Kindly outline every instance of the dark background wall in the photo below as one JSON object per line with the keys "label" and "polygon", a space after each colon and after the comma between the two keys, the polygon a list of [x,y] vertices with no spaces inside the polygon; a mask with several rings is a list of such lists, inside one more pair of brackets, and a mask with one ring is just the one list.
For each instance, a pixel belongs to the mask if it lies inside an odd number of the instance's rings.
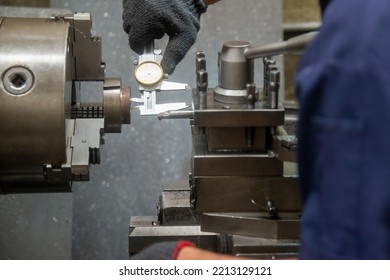
{"label": "dark background wall", "polygon": [[[122,128],[122,134],[106,135],[106,144],[101,148],[102,165],[91,167],[91,181],[86,183],[75,183],[73,194],[45,195],[11,195],[0,197],[0,258],[25,259],[127,259],[127,254],[129,221],[131,216],[140,215],[155,215],[156,206],[164,181],[175,179],[187,179],[189,169],[191,150],[189,124],[187,120],[173,120],[159,121],[154,117],[141,117],[136,113],[132,113],[132,124]],[[247,0],[243,1],[225,0],[211,7],[201,20],[202,26],[197,42],[185,59],[177,68],[170,80],[184,82],[195,86],[195,76],[194,59],[196,50],[205,50],[208,61],[209,81],[210,87],[217,84],[217,54],[225,40],[244,40],[257,44],[263,44],[279,41],[282,36],[282,6],[280,0]],[[67,1],[51,0],[51,8],[69,9],[73,11],[86,11],[92,13],[94,33],[103,38],[103,59],[107,65],[107,77],[122,77],[123,83],[131,86],[133,96],[139,96],[133,76],[134,67],[131,62],[138,57],[128,47],[126,35],[122,29],[122,0],[71,0]],[[171,94],[162,98],[166,101],[173,99],[190,101],[189,93]],[[158,46],[165,48],[166,38],[158,42]],[[260,71],[256,78],[260,87],[261,76]],[[261,69],[259,61],[256,66]]]}

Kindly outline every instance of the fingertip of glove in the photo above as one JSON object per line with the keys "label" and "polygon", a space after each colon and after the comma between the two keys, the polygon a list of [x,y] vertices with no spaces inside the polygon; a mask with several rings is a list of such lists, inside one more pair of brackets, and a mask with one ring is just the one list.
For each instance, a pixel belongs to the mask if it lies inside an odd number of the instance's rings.
{"label": "fingertip of glove", "polygon": [[172,62],[167,62],[166,59],[162,59],[164,60],[161,63],[162,69],[163,67],[164,73],[165,73],[169,75],[173,74],[173,73],[175,69],[177,64],[176,64]]}

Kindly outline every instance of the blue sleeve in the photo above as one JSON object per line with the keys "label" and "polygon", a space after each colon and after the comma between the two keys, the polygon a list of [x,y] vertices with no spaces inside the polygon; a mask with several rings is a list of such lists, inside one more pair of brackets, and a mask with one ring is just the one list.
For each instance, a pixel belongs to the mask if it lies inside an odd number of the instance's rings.
{"label": "blue sleeve", "polygon": [[301,258],[318,259],[390,259],[390,131],[388,127],[390,117],[390,0],[356,0],[352,1],[334,0],[320,3],[328,5],[323,15],[323,25],[318,36],[305,52],[297,74],[297,92],[301,107],[298,134],[299,143],[298,158],[303,206],[301,237]]}

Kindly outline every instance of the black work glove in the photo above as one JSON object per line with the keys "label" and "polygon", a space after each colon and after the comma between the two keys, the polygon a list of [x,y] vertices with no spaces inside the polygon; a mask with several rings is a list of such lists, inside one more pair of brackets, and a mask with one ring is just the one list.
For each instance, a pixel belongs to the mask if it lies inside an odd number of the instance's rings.
{"label": "black work glove", "polygon": [[129,36],[129,44],[132,49],[139,54],[141,54],[146,43],[156,39],[161,39],[166,33],[169,37],[169,42],[167,46],[161,63],[165,73],[172,74],[176,66],[183,58],[193,44],[195,43],[197,34],[200,28],[200,15],[206,11],[206,6],[202,0],[123,0],[123,27],[125,31]]}

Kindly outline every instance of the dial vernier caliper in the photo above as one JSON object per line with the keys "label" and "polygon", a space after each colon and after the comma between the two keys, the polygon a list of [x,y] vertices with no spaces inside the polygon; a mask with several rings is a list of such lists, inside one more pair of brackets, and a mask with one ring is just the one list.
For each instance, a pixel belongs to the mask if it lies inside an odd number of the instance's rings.
{"label": "dial vernier caliper", "polygon": [[158,104],[156,103],[157,99],[156,93],[163,91],[173,91],[190,89],[190,87],[186,84],[171,82],[164,80],[169,76],[164,74],[163,70],[160,64],[163,57],[161,49],[156,49],[154,46],[154,41],[150,41],[144,49],[144,53],[140,55],[138,61],[135,62],[136,66],[134,74],[139,86],[142,98],[133,98],[132,101],[142,103],[144,104],[138,106],[141,115],[156,115],[166,111],[183,109],[189,106],[185,102],[179,103],[170,103]]}

